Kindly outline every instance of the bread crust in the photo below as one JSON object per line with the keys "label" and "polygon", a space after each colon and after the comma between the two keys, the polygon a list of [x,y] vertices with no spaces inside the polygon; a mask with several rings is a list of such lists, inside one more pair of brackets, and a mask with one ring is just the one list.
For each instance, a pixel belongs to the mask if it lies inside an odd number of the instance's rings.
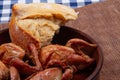
{"label": "bread crust", "polygon": [[9,31],[10,37],[12,42],[18,45],[27,51],[28,49],[28,45],[31,43],[36,44],[34,45],[38,48],[40,48],[40,44],[38,40],[33,37],[30,37],[32,36],[20,27],[19,26],[15,20],[14,15],[13,16],[9,24]]}
{"label": "bread crust", "polygon": [[49,18],[54,17],[60,19],[64,20],[62,21],[75,20],[77,17],[77,13],[71,8],[63,5],[51,3],[34,3],[30,4],[15,4],[12,8],[13,11],[18,18],[18,19],[33,18],[34,17],[35,18],[39,18],[37,17],[42,18],[40,17]]}

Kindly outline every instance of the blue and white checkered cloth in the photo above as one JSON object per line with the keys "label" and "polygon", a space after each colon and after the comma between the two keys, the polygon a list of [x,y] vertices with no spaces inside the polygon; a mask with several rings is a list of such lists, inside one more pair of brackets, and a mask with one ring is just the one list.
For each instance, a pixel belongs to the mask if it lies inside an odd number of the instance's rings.
{"label": "blue and white checkered cloth", "polygon": [[11,12],[12,5],[16,3],[38,3],[42,2],[47,3],[56,3],[61,4],[72,7],[73,8],[81,7],[92,3],[100,2],[102,0],[0,0],[0,23],[5,23],[9,21],[10,20]]}

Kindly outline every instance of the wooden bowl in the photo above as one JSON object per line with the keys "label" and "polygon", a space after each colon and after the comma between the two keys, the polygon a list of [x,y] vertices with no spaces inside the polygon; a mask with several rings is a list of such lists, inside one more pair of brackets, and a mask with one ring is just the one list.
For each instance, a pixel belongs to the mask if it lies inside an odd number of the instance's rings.
{"label": "wooden bowl", "polygon": [[[92,56],[95,60],[95,64],[90,68],[86,70],[82,71],[80,71],[74,76],[74,80],[98,80],[99,73],[102,67],[103,63],[103,56],[100,46],[99,48],[99,44],[98,47],[92,52]],[[69,39],[74,38],[80,38],[91,43],[93,43],[97,44],[95,40],[90,37],[86,34],[82,32],[72,28],[64,26],[62,26],[58,35],[57,33],[54,38],[52,43],[55,44],[57,43],[58,44],[64,45]],[[11,42],[9,35],[9,30],[7,29],[3,29],[1,30],[0,31],[0,44]]]}

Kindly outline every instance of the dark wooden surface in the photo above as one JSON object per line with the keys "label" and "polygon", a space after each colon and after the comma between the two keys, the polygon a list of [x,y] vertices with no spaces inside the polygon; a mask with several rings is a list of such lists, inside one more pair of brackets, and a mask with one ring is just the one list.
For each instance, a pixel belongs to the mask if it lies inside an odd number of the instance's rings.
{"label": "dark wooden surface", "polygon": [[[79,16],[77,20],[68,22],[66,25],[77,29],[82,31],[83,32],[87,34],[91,37],[96,40],[101,47],[104,55],[104,61],[102,70],[100,76],[100,80],[120,80],[120,0],[110,0],[106,1],[89,5],[75,10],[79,12]],[[4,24],[6,25],[0,25],[0,29],[7,28],[8,26],[8,24]]]}
{"label": "dark wooden surface", "polygon": [[82,31],[90,36],[96,40],[101,47],[104,55],[104,62],[102,70],[100,76],[100,80],[120,80],[120,0],[110,0],[103,2],[89,5],[75,10],[79,12],[79,16],[77,20],[75,21],[71,21],[66,24],[67,25],[75,28]]}

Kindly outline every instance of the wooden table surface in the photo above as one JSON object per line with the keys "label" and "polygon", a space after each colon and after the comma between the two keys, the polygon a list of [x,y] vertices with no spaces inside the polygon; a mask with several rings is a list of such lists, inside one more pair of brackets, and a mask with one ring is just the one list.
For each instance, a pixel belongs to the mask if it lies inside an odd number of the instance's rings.
{"label": "wooden table surface", "polygon": [[[79,12],[79,16],[77,20],[68,22],[66,25],[77,29],[80,30],[85,33],[92,37],[92,38],[96,40],[101,47],[104,55],[104,61],[102,69],[100,75],[100,80],[120,80],[120,0],[110,0],[102,2],[99,3],[91,4],[87,6],[75,9]],[[9,25],[7,24],[3,25],[0,25],[0,29],[6,28]]]}

